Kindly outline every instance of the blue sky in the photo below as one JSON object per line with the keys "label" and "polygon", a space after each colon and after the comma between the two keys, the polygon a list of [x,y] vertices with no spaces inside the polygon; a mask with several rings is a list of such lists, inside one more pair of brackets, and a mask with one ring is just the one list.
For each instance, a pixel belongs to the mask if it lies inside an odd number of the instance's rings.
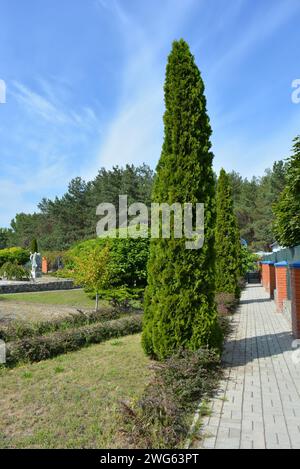
{"label": "blue sky", "polygon": [[159,158],[162,140],[163,88],[166,60],[173,40],[182,37],[188,41],[204,79],[213,132],[214,167],[217,171],[222,167],[229,171],[233,169],[245,176],[259,175],[276,160],[289,155],[293,137],[300,133],[300,106],[291,102],[292,81],[300,77],[300,0],[25,0],[0,0],[0,79],[5,80],[7,88],[6,104],[0,104],[0,226],[8,226],[17,211],[33,212],[41,198],[63,194],[71,178],[79,175],[87,179],[94,177],[101,166],[148,163],[154,168]]}

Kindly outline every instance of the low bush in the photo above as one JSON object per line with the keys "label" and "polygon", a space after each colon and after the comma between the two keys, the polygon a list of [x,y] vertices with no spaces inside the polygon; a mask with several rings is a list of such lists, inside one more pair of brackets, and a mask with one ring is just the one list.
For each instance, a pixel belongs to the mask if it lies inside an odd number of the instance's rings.
{"label": "low bush", "polygon": [[218,313],[220,316],[229,315],[234,313],[239,303],[239,299],[237,299],[233,293],[216,293],[215,299],[216,301]]}
{"label": "low bush", "polygon": [[0,277],[5,278],[9,280],[19,280],[17,281],[25,280],[29,280],[30,276],[29,271],[22,266],[17,264],[16,262],[7,261],[1,266],[0,271]]}
{"label": "low bush", "polygon": [[200,349],[194,352],[182,350],[175,355],[164,361],[153,365],[154,373],[153,378],[138,401],[130,403],[126,402],[121,403],[121,411],[122,432],[128,445],[135,448],[174,448],[189,434],[190,422],[187,417],[192,414],[201,399],[212,396],[221,375],[220,358],[216,352],[206,349]]}
{"label": "low bush", "polygon": [[24,265],[29,261],[30,257],[29,251],[22,248],[17,247],[13,247],[11,248],[1,249],[0,252],[0,267],[7,262],[15,262],[20,265]]}
{"label": "low bush", "polygon": [[78,309],[76,313],[72,313],[65,317],[56,319],[51,321],[45,321],[33,323],[22,321],[18,321],[14,320],[7,324],[0,327],[0,338],[6,342],[8,342],[49,333],[92,324],[94,323],[107,321],[120,318],[123,315],[138,312],[130,306],[127,309],[120,307],[103,307],[97,311],[91,311],[85,312]]}
{"label": "low bush", "polygon": [[102,342],[111,338],[134,334],[140,332],[142,328],[142,316],[140,314],[109,321],[107,321],[81,327],[53,333],[47,335],[30,337],[8,343],[6,353],[6,366],[13,366],[20,362],[35,362],[54,357],[60,354],[77,350],[88,345]]}

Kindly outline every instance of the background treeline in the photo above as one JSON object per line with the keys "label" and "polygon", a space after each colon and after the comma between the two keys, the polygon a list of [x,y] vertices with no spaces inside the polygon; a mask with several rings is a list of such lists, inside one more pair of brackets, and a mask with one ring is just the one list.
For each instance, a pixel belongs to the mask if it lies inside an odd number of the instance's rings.
{"label": "background treeline", "polygon": [[[28,249],[33,238],[37,238],[39,242],[39,250],[60,251],[68,249],[75,242],[95,237],[97,220],[96,211],[97,205],[103,202],[113,203],[118,209],[118,195],[128,194],[128,203],[137,202],[143,202],[150,207],[154,173],[149,166],[144,164],[139,166],[128,165],[124,168],[116,167],[110,170],[102,168],[93,181],[86,182],[79,177],[72,180],[69,185],[67,191],[61,198],[57,197],[53,200],[43,198],[38,207],[38,212],[31,214],[20,213],[12,220],[10,229],[0,229],[0,249],[12,246],[20,246]],[[269,246],[275,239],[273,232],[274,215],[272,211],[272,207],[285,187],[286,165],[283,161],[274,162],[273,169],[266,169],[264,177],[248,179],[235,172],[229,173],[233,188],[233,198],[241,235],[254,251],[263,250],[269,250]]]}
{"label": "background treeline", "polygon": [[38,238],[39,250],[54,251],[62,251],[67,249],[75,242],[96,237],[96,224],[99,219],[96,215],[96,208],[101,202],[113,203],[117,209],[119,195],[127,194],[129,204],[136,202],[143,202],[150,207],[153,172],[147,164],[136,167],[130,164],[124,168],[115,167],[111,170],[101,169],[93,181],[87,182],[78,177],[71,181],[66,192],[61,198],[57,197],[53,200],[44,198],[38,205],[38,212],[32,214],[18,213],[11,223],[11,229],[0,229],[0,249],[5,247],[18,246],[29,248],[33,238]]}

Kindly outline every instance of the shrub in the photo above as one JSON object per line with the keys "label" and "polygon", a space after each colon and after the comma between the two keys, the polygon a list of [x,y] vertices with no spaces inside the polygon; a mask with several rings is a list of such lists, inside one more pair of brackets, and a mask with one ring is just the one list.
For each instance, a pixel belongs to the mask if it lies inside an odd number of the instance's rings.
{"label": "shrub", "polygon": [[200,400],[211,396],[217,385],[221,372],[219,355],[207,349],[200,349],[194,352],[182,350],[163,362],[154,365],[154,375],[141,398],[136,402],[129,403],[125,401],[121,403],[123,431],[128,443],[135,448],[175,448],[181,440],[187,437],[189,430],[188,414],[193,412]]}
{"label": "shrub", "polygon": [[23,267],[19,265],[15,262],[11,262],[9,261],[4,263],[0,269],[0,277],[4,277],[8,279],[9,280],[29,280],[29,272]]}
{"label": "shrub", "polygon": [[149,239],[143,238],[131,239],[133,238],[109,238],[105,239],[100,238],[84,241],[76,245],[66,252],[64,257],[65,269],[59,274],[72,278],[73,270],[76,264],[76,258],[85,258],[98,248],[103,249],[107,247],[109,248],[110,283],[112,287],[123,287],[121,286],[132,287],[139,286],[141,287],[146,285],[147,271],[147,263],[149,255]]}
{"label": "shrub", "polygon": [[140,332],[142,327],[142,320],[141,315],[132,315],[132,316],[90,325],[59,332],[55,332],[48,335],[29,337],[23,339],[7,343],[6,365],[11,366],[15,365],[19,362],[33,362],[42,360],[57,356],[57,355],[77,350],[90,344],[94,344],[99,343],[114,337],[119,337]]}
{"label": "shrub", "polygon": [[9,262],[15,262],[20,265],[24,265],[28,262],[30,258],[29,251],[26,250],[22,248],[16,247],[11,247],[13,248],[8,248],[0,250],[0,268],[4,263]]}
{"label": "shrub", "polygon": [[234,293],[231,293],[224,292],[220,293],[217,293],[215,298],[216,300],[217,308],[219,315],[229,315],[234,313],[237,307],[239,302]]}

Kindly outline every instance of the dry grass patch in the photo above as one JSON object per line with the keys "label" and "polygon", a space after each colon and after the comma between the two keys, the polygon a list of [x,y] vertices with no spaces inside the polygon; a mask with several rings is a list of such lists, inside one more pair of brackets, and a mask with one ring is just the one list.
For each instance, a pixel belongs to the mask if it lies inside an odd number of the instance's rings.
{"label": "dry grass patch", "polygon": [[123,443],[120,438],[118,417],[119,407],[119,400],[128,399],[140,396],[150,379],[149,360],[144,354],[140,345],[140,335],[134,335],[110,341],[38,363],[0,372],[1,391],[0,406],[0,447],[5,448],[121,448]]}

